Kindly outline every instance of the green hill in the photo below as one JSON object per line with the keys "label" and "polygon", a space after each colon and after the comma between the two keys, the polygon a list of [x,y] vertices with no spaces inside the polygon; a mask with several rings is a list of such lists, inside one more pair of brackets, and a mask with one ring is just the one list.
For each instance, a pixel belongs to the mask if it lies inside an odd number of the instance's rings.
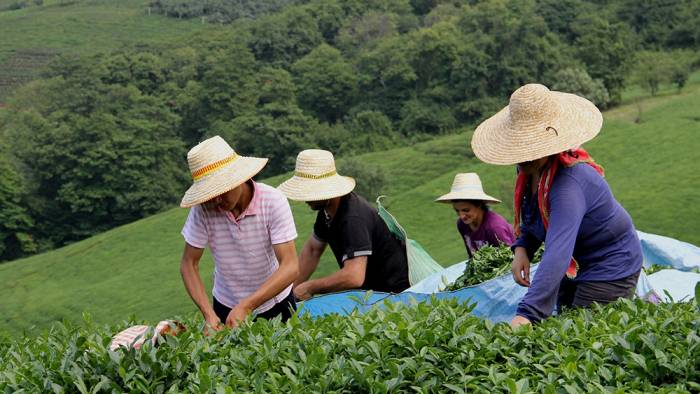
{"label": "green hill", "polygon": [[[181,283],[178,266],[183,243],[179,233],[187,211],[176,207],[168,211],[113,230],[55,251],[0,265],[2,310],[0,327],[15,334],[22,330],[32,331],[43,328],[58,319],[79,320],[83,311],[90,312],[96,322],[113,323],[134,315],[138,318],[152,321],[195,310]],[[607,112],[604,127],[600,135],[586,146],[595,159],[605,167],[607,179],[617,197],[630,213],[638,229],[667,236],[700,245],[700,228],[697,223],[700,211],[698,160],[700,129],[700,74],[695,73],[682,95],[664,94],[660,97],[642,101],[643,121],[635,124],[637,106],[633,104]],[[464,132],[397,149],[363,155],[361,161],[381,168],[388,178],[383,194],[388,195],[387,205],[413,238],[417,239],[442,264],[449,265],[465,259],[464,247],[455,230],[455,215],[448,206],[432,203],[433,199],[448,190],[455,172],[479,172],[487,192],[505,201],[494,209],[508,218],[512,218],[511,195],[515,168],[486,165],[474,158],[469,147],[471,132]],[[298,249],[309,234],[314,216],[305,204],[292,203],[299,234]],[[320,267],[321,274],[335,270],[335,265],[327,251]],[[211,257],[206,253],[203,263],[203,274],[209,285],[212,267]],[[264,181],[272,185],[278,185],[285,177],[281,176]]]}
{"label": "green hill", "polygon": [[[36,77],[42,68],[56,55],[69,53],[84,54],[94,54],[137,44],[152,45],[177,42],[189,36],[193,32],[208,29],[213,29],[212,25],[203,24],[199,21],[179,20],[149,13],[146,0],[121,0],[117,1],[101,0],[80,1],[74,0],[48,0],[39,5],[32,1],[0,0],[0,74],[0,103],[19,85]],[[12,9],[13,4],[26,3],[26,8]]]}

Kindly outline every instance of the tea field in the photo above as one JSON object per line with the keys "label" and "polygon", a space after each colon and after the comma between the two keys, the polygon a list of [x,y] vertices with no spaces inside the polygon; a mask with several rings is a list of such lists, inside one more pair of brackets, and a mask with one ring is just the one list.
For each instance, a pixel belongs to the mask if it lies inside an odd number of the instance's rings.
{"label": "tea field", "polygon": [[159,346],[144,345],[140,350],[108,350],[111,334],[129,323],[106,327],[87,320],[81,325],[57,325],[40,337],[0,341],[0,392],[137,392],[162,393],[166,392],[347,393],[365,392],[460,393],[470,392],[521,393],[637,392],[686,393],[700,391],[700,314],[695,303],[654,305],[639,301],[624,300],[607,307],[570,311],[555,319],[549,319],[534,329],[525,328],[514,331],[505,323],[493,324],[470,315],[469,307],[456,302],[433,300],[431,306],[425,303],[409,306],[391,305],[343,318],[332,315],[313,320],[307,316],[294,317],[287,323],[258,321],[205,338],[200,332],[199,319],[184,320],[189,330],[175,337],[168,336],[158,340]]}

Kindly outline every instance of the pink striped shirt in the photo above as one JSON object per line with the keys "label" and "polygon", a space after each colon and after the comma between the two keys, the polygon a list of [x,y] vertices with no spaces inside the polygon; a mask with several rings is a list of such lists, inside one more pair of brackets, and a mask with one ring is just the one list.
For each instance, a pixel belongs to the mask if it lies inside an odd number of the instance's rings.
{"label": "pink striped shirt", "polygon": [[[189,214],[181,233],[187,243],[196,248],[203,248],[209,245],[215,264],[213,294],[218,301],[229,308],[233,308],[242,300],[257,290],[278,268],[279,264],[272,246],[294,240],[297,236],[296,230],[290,206],[285,196],[275,188],[262,183],[253,182],[253,198],[244,212],[237,218],[229,211],[224,211],[218,208],[205,208],[201,204],[190,208]],[[291,284],[280,293],[257,308],[256,313],[263,313],[290,295]]]}

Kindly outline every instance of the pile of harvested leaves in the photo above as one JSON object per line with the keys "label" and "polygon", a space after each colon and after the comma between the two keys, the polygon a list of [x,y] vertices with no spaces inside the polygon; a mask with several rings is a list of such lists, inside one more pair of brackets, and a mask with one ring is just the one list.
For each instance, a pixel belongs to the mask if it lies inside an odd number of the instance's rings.
{"label": "pile of harvested leaves", "polygon": [[[463,274],[445,289],[448,291],[456,290],[465,287],[475,285],[502,275],[511,271],[511,267],[513,259],[513,254],[510,248],[503,244],[497,247],[488,245],[481,248],[474,253],[471,259],[467,260],[465,270]],[[541,248],[536,252],[531,264],[537,264],[541,259],[543,249]]]}
{"label": "pile of harvested leaves", "polygon": [[605,307],[595,307],[591,310],[572,310],[556,318],[547,319],[538,326],[514,331],[505,323],[494,324],[471,315],[469,307],[455,301],[433,299],[431,303],[385,305],[361,315],[356,313],[343,317],[331,315],[315,319],[305,316],[292,318],[288,323],[260,321],[245,324],[242,328],[205,338],[199,331],[201,319],[183,320],[191,329],[175,337],[167,337],[156,348],[148,342],[139,350],[109,351],[110,336],[127,324],[109,328],[86,322],[83,326],[57,325],[42,336],[0,340],[0,392],[191,392],[201,393],[259,392],[306,393],[324,392],[355,393],[411,392],[415,393],[472,392],[554,393],[596,392],[698,392],[700,385],[700,314],[696,305],[688,303],[654,305],[639,301],[624,300]]}
{"label": "pile of harvested leaves", "polygon": [[[661,270],[674,269],[674,267],[670,265],[661,265],[653,264],[648,267],[649,268],[644,268],[645,273],[648,275],[661,271]],[[700,273],[700,269],[698,267],[693,267],[692,269],[685,271],[688,272]]]}
{"label": "pile of harvested leaves", "polygon": [[644,268],[645,274],[650,275],[659,271],[667,269],[671,269],[674,267],[671,267],[673,266],[652,264],[649,268]]}

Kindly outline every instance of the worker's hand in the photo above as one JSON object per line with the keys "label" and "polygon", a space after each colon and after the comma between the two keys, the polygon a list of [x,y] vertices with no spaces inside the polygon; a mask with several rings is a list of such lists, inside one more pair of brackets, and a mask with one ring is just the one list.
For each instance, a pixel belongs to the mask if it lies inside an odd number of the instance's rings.
{"label": "worker's hand", "polygon": [[234,328],[238,326],[240,322],[244,321],[248,315],[252,312],[252,309],[248,307],[241,302],[231,309],[227,317],[226,322],[226,326],[231,327],[229,328]]}
{"label": "worker's hand", "polygon": [[297,285],[293,289],[294,296],[299,300],[306,300],[312,297],[311,288],[310,284],[308,281]]}
{"label": "worker's hand", "polygon": [[205,324],[203,332],[204,335],[207,336],[217,331],[222,330],[223,326],[220,320],[216,314],[205,317]]}
{"label": "worker's hand", "polygon": [[512,264],[512,272],[514,280],[516,283],[522,286],[529,287],[530,285],[530,262],[525,249],[521,247],[517,247],[515,250],[514,257]]}
{"label": "worker's hand", "polygon": [[516,315],[512,320],[510,324],[513,329],[526,325],[530,325],[532,324],[530,320],[522,316]]}

